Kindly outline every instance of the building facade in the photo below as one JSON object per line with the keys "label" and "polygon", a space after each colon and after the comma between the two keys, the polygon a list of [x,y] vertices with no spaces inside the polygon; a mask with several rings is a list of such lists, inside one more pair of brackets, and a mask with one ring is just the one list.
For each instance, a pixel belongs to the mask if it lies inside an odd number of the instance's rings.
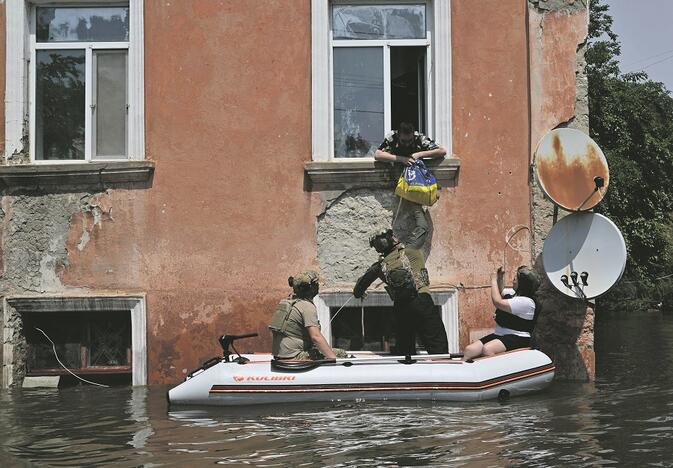
{"label": "building facade", "polygon": [[[509,277],[520,264],[539,264],[540,245],[557,214],[537,189],[529,168],[536,143],[547,131],[562,125],[588,131],[586,80],[583,69],[583,49],[587,34],[588,8],[584,0],[421,0],[413,1],[269,0],[81,2],[6,0],[0,6],[4,56],[0,57],[4,154],[0,174],[0,293],[3,297],[3,387],[19,385],[25,375],[61,374],[48,339],[53,340],[62,360],[82,374],[128,379],[132,384],[175,383],[204,360],[218,353],[218,335],[258,332],[238,350],[269,351],[272,337],[266,326],[277,301],[288,293],[287,277],[308,267],[321,273],[321,292],[316,301],[325,336],[336,346],[358,349],[387,349],[390,345],[390,301],[382,288],[373,289],[365,301],[348,300],[355,281],[377,257],[367,242],[372,231],[392,225],[402,239],[410,228],[410,210],[392,194],[399,168],[373,161],[372,154],[386,133],[407,120],[449,150],[446,159],[431,163],[442,188],[440,199],[428,212],[433,233],[425,248],[434,301],[443,317],[452,353],[491,330],[492,314],[488,289],[490,273],[504,263]],[[556,359],[562,378],[593,378],[592,312],[582,304],[570,303],[546,288],[541,326],[567,332],[540,345]],[[329,320],[346,303],[338,318]]]}

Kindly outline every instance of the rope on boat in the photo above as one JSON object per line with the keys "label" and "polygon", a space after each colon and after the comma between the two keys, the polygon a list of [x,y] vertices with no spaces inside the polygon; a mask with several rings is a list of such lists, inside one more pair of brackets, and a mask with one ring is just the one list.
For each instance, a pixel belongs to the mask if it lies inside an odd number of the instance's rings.
{"label": "rope on boat", "polygon": [[355,296],[351,295],[347,301],[342,305],[332,317],[330,320],[330,323],[334,320],[339,313]]}
{"label": "rope on boat", "polygon": [[33,327],[42,333],[52,345],[52,348],[57,361],[65,370],[78,379],[84,382],[94,385],[102,387],[109,388],[109,386],[102,384],[89,381],[75,374],[66,367],[61,361],[58,356],[54,343],[43,330],[37,327]]}

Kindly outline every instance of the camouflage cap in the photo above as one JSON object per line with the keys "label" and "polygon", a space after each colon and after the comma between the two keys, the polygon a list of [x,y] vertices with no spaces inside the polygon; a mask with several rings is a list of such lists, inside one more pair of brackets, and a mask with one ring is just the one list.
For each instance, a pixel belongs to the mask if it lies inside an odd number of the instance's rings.
{"label": "camouflage cap", "polygon": [[304,286],[308,286],[312,284],[318,284],[319,280],[318,274],[312,270],[308,270],[302,272],[298,274],[293,277],[292,284],[293,288],[298,288]]}

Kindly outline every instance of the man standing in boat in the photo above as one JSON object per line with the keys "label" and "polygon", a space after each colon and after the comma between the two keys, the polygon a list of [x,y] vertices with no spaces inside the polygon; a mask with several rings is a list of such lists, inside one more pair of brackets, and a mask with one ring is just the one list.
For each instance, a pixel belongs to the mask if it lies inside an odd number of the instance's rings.
{"label": "man standing in boat", "polygon": [[321,332],[316,308],[312,299],[318,294],[319,286],[319,277],[315,271],[306,271],[288,279],[288,283],[293,289],[293,294],[287,298],[280,301],[273,314],[269,328],[273,334],[272,353],[276,359],[313,360],[328,358],[333,359],[339,357],[344,358],[348,356],[344,350],[331,348]]}
{"label": "man standing in boat", "polygon": [[448,341],[443,323],[429,292],[429,278],[422,249],[428,234],[428,225],[425,213],[420,205],[414,205],[415,226],[406,245],[400,242],[393,234],[392,228],[379,232],[370,237],[370,244],[380,255],[379,260],[370,266],[366,273],[359,278],[353,290],[353,295],[357,298],[362,298],[366,290],[376,278],[380,278],[386,285],[386,289],[394,303],[395,331],[396,345],[393,353],[407,355],[416,354],[415,339],[417,331],[428,354],[448,354]]}

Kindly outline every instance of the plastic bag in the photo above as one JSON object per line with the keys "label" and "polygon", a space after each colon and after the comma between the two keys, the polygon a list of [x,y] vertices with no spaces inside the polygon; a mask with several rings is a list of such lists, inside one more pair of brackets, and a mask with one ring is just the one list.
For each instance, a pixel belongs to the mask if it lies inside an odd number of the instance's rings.
{"label": "plastic bag", "polygon": [[439,199],[438,186],[435,177],[432,173],[421,160],[417,160],[412,165],[405,168],[398,181],[395,194],[402,198],[421,205],[431,206]]}

